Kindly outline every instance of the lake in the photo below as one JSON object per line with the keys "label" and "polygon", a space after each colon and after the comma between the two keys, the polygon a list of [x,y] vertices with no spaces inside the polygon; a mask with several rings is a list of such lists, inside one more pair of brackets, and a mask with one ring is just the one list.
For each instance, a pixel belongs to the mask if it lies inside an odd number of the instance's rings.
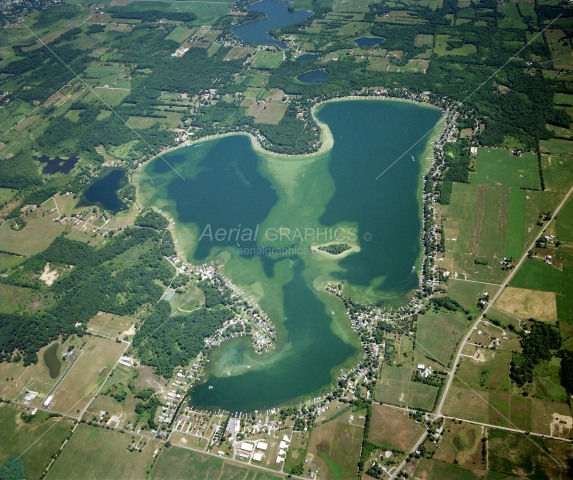
{"label": "lake", "polygon": [[37,159],[42,165],[42,174],[54,174],[58,173],[69,174],[79,159],[77,155],[73,154],[67,159],[63,159],[57,156],[52,159],[45,155],[37,158]]}
{"label": "lake", "polygon": [[101,173],[103,174],[90,184],[83,194],[77,206],[90,206],[95,205],[114,213],[124,209],[125,205],[119,197],[118,192],[127,182],[126,172],[121,169],[112,169]]}
{"label": "lake", "polygon": [[297,62],[310,62],[318,60],[320,56],[316,54],[303,54],[295,58],[296,63]]}
{"label": "lake", "polygon": [[275,0],[264,0],[254,4],[249,7],[249,12],[261,12],[265,14],[265,18],[258,19],[250,22],[244,23],[233,28],[233,33],[245,42],[258,45],[275,45],[286,49],[286,44],[271,37],[268,32],[274,30],[287,26],[297,24],[302,22],[312,15],[312,12],[298,10],[293,12],[289,11],[289,3],[285,1]]}
{"label": "lake", "polygon": [[320,83],[324,81],[328,76],[327,72],[323,70],[313,70],[315,71],[310,71],[298,76],[297,80],[304,83]]}
{"label": "lake", "polygon": [[357,39],[356,38],[355,43],[359,46],[365,46],[367,47],[376,45],[382,42],[385,39],[378,37],[365,37]]}
{"label": "lake", "polygon": [[[233,135],[168,152],[164,157],[183,179],[161,160],[151,161],[135,179],[141,203],[162,209],[175,219],[175,234],[191,261],[198,262],[214,259],[225,261],[225,273],[268,313],[277,328],[276,349],[260,356],[253,351],[249,338],[232,339],[210,353],[204,382],[193,389],[190,400],[196,407],[246,411],[294,403],[327,390],[342,369],[353,366],[361,356],[360,341],[351,329],[342,301],[324,291],[328,282],[342,283],[345,293],[358,301],[397,306],[406,302],[417,287],[421,247],[421,172],[425,146],[422,142],[377,181],[379,174],[437,124],[440,116],[439,110],[406,102],[373,100],[333,101],[322,105],[315,112],[319,120],[329,126],[334,140],[333,148],[329,152],[308,156],[288,157],[255,150],[249,138],[243,135]],[[213,239],[205,235],[206,228],[234,228],[258,228],[258,238],[238,241],[234,238]],[[330,242],[346,242],[354,251],[340,257],[314,253],[313,247]]]}

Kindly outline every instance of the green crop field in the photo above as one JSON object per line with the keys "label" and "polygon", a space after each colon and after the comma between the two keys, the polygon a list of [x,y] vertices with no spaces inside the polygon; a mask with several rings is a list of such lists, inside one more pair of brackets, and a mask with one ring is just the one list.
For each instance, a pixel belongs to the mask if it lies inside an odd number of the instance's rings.
{"label": "green crop field", "polygon": [[474,471],[472,470],[453,463],[448,463],[436,460],[423,459],[418,464],[415,472],[416,478],[428,478],[460,480],[478,480],[482,478],[483,473],[479,471]]}
{"label": "green crop field", "polygon": [[525,244],[525,227],[524,227],[526,212],[526,192],[523,190],[512,188],[510,193],[507,226],[507,232],[505,246],[505,252],[504,256],[508,258],[518,258],[522,255]]}
{"label": "green crop field", "polygon": [[493,390],[510,391],[511,385],[509,377],[509,366],[511,359],[511,352],[507,351],[498,350],[487,356],[485,363],[478,363],[468,357],[463,357],[457,370],[456,374],[459,380],[474,388]]}
{"label": "green crop field", "polygon": [[569,242],[573,242],[573,199],[569,199],[560,212],[557,221],[557,235],[560,240]]}
{"label": "green crop field", "polygon": [[467,274],[469,279],[496,283],[505,276],[498,263],[505,255],[510,189],[506,187],[483,185],[460,184],[454,183],[451,204],[445,226],[457,229],[456,240],[453,245],[452,255],[455,263],[455,272]]}
{"label": "green crop field", "polygon": [[474,184],[480,184],[497,185],[510,187],[534,189],[540,189],[540,184],[537,162],[537,155],[533,153],[527,153],[522,156],[513,156],[510,151],[502,149],[479,148],[476,161],[476,173],[470,174],[470,182]]}
{"label": "green crop field", "polygon": [[21,457],[24,461],[26,478],[35,479],[40,478],[41,474],[48,465],[52,457],[59,449],[65,439],[70,434],[72,421],[61,418],[50,418],[44,412],[38,412],[30,423],[26,423],[19,417],[24,410],[10,405],[1,405],[0,410],[0,467],[9,459]]}
{"label": "green crop field", "polygon": [[540,148],[543,153],[550,153],[554,155],[566,155],[570,154],[573,150],[573,142],[567,140],[554,138],[550,140],[544,141],[540,141]]}
{"label": "green crop field", "polygon": [[[80,424],[54,464],[49,471],[47,477],[48,479],[79,478],[144,478],[146,470],[151,466],[155,452],[161,446],[158,442],[127,433],[122,433]],[[130,452],[128,448],[132,441],[139,442],[143,452]]]}
{"label": "green crop field", "polygon": [[253,67],[261,69],[273,69],[278,67],[283,61],[284,57],[282,52],[273,52],[271,51],[259,50],[256,54],[253,61]]}

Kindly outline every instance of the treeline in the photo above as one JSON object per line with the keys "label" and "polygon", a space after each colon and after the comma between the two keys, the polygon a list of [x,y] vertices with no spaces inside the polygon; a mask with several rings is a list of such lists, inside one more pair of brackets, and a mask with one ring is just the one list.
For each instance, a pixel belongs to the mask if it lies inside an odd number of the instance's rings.
{"label": "treeline", "polygon": [[[48,288],[42,285],[37,278],[46,263],[63,266],[72,265],[72,269],[64,273],[49,289],[54,299],[45,311],[34,314],[0,314],[0,361],[20,360],[16,352],[20,352],[26,365],[37,362],[36,351],[61,335],[65,337],[73,333],[83,335],[86,322],[100,311],[121,315],[134,315],[143,305],[156,303],[164,291],[160,284],[168,285],[172,277],[172,268],[160,253],[161,233],[150,229],[129,228],[116,236],[103,247],[96,249],[83,243],[59,237],[43,252],[30,258],[0,281],[4,283],[24,286],[42,291]],[[123,254],[129,252],[130,261],[125,261]]]}
{"label": "treeline", "polygon": [[[141,20],[144,22],[153,22],[164,19],[166,20],[186,22],[191,22],[197,18],[196,14],[189,12],[183,12],[169,11],[164,9],[154,9],[136,10],[132,7],[128,6],[112,6],[106,8],[104,12],[111,14],[112,18],[131,19],[136,19]],[[151,5],[159,2],[147,2]]]}
{"label": "treeline", "polygon": [[154,367],[156,373],[167,378],[172,377],[175,368],[182,365],[186,365],[201,352],[205,349],[204,339],[210,336],[228,320],[233,317],[233,313],[229,307],[221,304],[197,309],[188,314],[171,316],[171,306],[165,301],[160,301],[145,318],[143,325],[133,338],[133,345],[137,355],[142,363]]}

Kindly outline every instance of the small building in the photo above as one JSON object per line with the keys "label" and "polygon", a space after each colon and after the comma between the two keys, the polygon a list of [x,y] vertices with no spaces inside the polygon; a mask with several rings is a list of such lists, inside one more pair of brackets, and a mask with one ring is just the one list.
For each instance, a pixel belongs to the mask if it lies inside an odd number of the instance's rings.
{"label": "small building", "polygon": [[265,451],[268,449],[268,444],[266,442],[258,441],[256,447],[258,449]]}
{"label": "small building", "polygon": [[254,461],[261,462],[262,460],[262,454],[258,452],[256,453],[254,453],[252,458]]}
{"label": "small building", "polygon": [[276,461],[277,464],[279,464],[283,462],[284,462],[284,458],[280,456],[277,456]]}
{"label": "small building", "polygon": [[49,395],[43,403],[44,408],[45,407],[48,407],[52,401],[53,399],[53,395]]}
{"label": "small building", "polygon": [[426,368],[425,364],[418,364],[417,366],[418,370],[425,370]]}
{"label": "small building", "polygon": [[288,449],[289,445],[285,442],[283,441],[281,441],[279,445],[279,448],[282,449]]}

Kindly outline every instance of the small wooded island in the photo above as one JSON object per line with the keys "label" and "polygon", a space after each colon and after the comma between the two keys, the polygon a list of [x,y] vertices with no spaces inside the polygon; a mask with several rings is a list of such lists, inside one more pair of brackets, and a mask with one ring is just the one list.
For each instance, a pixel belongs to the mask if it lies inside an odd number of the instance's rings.
{"label": "small wooded island", "polygon": [[344,243],[335,243],[337,244],[322,245],[316,248],[319,248],[317,249],[323,251],[331,255],[339,255],[352,248],[348,244]]}

